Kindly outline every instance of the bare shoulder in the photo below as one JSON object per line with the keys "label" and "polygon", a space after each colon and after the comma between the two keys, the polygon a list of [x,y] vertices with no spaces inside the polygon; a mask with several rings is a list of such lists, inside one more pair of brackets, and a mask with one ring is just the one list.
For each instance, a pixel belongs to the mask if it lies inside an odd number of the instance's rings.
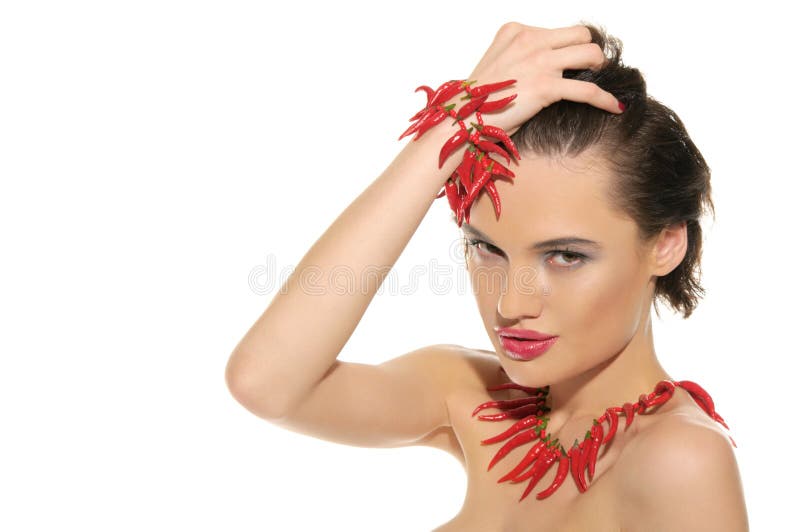
{"label": "bare shoulder", "polygon": [[[437,344],[422,348],[407,355],[406,363],[415,366],[415,371],[425,375],[432,384],[440,388],[449,413],[456,395],[474,390],[484,390],[488,383],[505,382],[507,378],[497,356],[492,352],[469,348],[454,344]],[[465,459],[462,448],[451,421],[447,427],[441,427],[415,444],[441,449],[454,456],[465,466]]]}
{"label": "bare shoulder", "polygon": [[735,531],[749,531],[742,485],[733,445],[725,432],[698,410],[695,414],[678,411],[668,414],[639,433],[619,459],[620,493],[627,522],[631,530],[645,530],[662,529],[664,523],[670,523],[670,530]]}
{"label": "bare shoulder", "polygon": [[418,349],[403,356],[405,363],[412,365],[429,374],[440,385],[452,391],[472,386],[480,387],[488,380],[497,379],[493,376],[504,372],[496,355],[488,351],[465,347],[455,344],[435,344]]}

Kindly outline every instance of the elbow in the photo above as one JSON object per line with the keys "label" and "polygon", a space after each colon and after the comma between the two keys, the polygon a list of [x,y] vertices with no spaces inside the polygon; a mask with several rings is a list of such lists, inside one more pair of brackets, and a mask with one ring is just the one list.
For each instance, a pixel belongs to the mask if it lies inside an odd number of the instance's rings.
{"label": "elbow", "polygon": [[252,413],[266,420],[274,420],[282,418],[286,410],[284,396],[277,387],[273,385],[259,372],[247,365],[245,361],[246,357],[239,353],[234,352],[229,359],[225,369],[225,383],[229,392],[235,400]]}

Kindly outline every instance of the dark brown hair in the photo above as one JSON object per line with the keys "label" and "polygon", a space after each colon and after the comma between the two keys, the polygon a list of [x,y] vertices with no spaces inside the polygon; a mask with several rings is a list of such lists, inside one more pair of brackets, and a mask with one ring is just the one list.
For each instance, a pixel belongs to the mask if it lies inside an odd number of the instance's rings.
{"label": "dark brown hair", "polygon": [[591,147],[597,147],[615,178],[609,192],[612,205],[632,218],[638,226],[641,243],[647,242],[664,228],[675,223],[686,222],[688,244],[685,257],[675,269],[657,279],[653,303],[660,298],[686,319],[690,316],[705,291],[700,283],[702,243],[702,233],[699,221],[706,208],[715,213],[711,197],[710,170],[700,152],[690,138],[680,118],[670,109],[647,94],[645,80],[638,69],[626,66],[621,62],[622,43],[603,29],[582,22],[591,32],[593,42],[600,46],[608,59],[607,65],[598,70],[564,70],[563,77],[592,82],[617,97],[627,107],[622,114],[614,114],[584,103],[562,100],[547,106],[522,125],[511,137],[519,150],[550,156],[576,156]]}

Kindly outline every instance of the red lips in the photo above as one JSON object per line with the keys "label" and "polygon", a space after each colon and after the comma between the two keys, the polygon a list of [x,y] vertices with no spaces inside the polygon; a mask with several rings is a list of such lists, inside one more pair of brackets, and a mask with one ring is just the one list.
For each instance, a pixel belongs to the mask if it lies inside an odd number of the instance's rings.
{"label": "red lips", "polygon": [[500,336],[502,336],[532,340],[539,340],[539,341],[554,337],[555,335],[544,333],[534,330],[497,327],[495,329]]}

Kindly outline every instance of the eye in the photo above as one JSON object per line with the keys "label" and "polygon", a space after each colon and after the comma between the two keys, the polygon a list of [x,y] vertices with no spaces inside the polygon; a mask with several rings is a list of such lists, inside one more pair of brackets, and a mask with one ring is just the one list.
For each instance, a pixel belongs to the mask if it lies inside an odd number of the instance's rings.
{"label": "eye", "polygon": [[[483,254],[495,254],[502,255],[502,251],[498,248],[484,241],[477,239],[467,239],[467,245],[472,246],[476,248]],[[480,247],[482,245],[486,246],[485,250]]]}
{"label": "eye", "polygon": [[[570,269],[587,261],[588,257],[584,254],[572,251],[568,249],[554,249],[547,252],[547,257],[560,256],[562,261],[550,262],[558,268],[565,269]],[[479,255],[494,255],[503,256],[503,251],[491,244],[479,239],[469,239],[465,242],[468,246],[472,246],[479,250]]]}
{"label": "eye", "polygon": [[570,268],[584,262],[587,258],[586,256],[580,253],[574,252],[567,249],[561,250],[555,249],[557,250],[552,250],[547,254],[550,256],[561,256],[566,262],[556,263],[556,267]]}

